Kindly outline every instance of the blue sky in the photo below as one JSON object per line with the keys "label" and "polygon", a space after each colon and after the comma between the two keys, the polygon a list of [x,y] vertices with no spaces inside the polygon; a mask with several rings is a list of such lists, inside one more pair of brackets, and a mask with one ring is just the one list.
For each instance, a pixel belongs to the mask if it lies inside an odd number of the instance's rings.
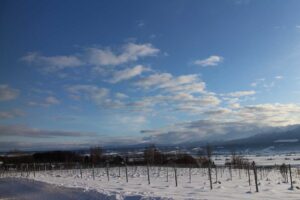
{"label": "blue sky", "polygon": [[300,1],[279,1],[274,0],[180,1],[31,1],[1,1],[0,6],[0,142],[1,150],[16,149],[34,149],[44,147],[84,147],[93,145],[128,144],[148,142],[173,144],[198,140],[229,139],[242,137],[299,124],[300,118],[299,91],[300,79]]}

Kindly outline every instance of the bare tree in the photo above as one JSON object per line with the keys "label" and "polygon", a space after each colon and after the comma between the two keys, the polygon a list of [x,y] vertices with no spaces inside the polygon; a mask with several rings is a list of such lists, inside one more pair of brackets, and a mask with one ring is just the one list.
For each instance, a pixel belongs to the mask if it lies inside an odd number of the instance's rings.
{"label": "bare tree", "polygon": [[99,147],[94,147],[90,148],[90,159],[93,164],[96,164],[100,162],[102,155],[103,151],[101,147],[97,146]]}

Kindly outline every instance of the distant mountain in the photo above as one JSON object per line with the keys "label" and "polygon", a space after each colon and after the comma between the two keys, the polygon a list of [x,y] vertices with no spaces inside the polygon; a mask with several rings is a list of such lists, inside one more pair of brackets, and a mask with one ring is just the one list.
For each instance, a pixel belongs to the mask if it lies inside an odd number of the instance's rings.
{"label": "distant mountain", "polygon": [[252,136],[246,138],[233,140],[226,142],[228,144],[267,144],[280,143],[280,141],[284,142],[286,139],[286,142],[290,142],[287,140],[294,140],[293,143],[296,140],[300,141],[300,127],[298,126],[293,128],[290,130],[285,130],[277,132],[272,132],[261,134],[259,134]]}
{"label": "distant mountain", "polygon": [[273,150],[274,151],[280,151],[284,150],[295,151],[300,151],[300,126],[291,126],[289,127],[288,127],[267,133],[259,134],[252,136],[246,138],[233,140],[222,142],[218,142],[213,145],[216,146],[221,146],[227,149],[250,150],[258,150],[268,148]]}

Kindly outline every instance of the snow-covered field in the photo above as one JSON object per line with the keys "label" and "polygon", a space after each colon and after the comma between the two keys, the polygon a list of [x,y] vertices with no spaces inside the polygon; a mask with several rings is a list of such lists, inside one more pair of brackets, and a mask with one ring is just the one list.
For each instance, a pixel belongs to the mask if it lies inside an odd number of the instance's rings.
{"label": "snow-covered field", "polygon": [[[232,173],[233,176],[231,180],[228,168],[218,170],[218,182],[216,182],[216,175],[214,169],[212,174],[213,182],[213,188],[211,191],[208,176],[207,169],[191,168],[191,182],[189,175],[189,168],[177,168],[178,182],[178,187],[175,186],[174,169],[162,167],[150,167],[150,184],[148,184],[147,168],[140,166],[138,167],[128,167],[128,183],[126,182],[125,169],[124,167],[120,169],[120,177],[118,167],[109,169],[109,179],[108,181],[107,173],[105,168],[96,168],[94,172],[95,180],[93,180],[93,174],[92,169],[82,169],[82,179],[79,169],[71,170],[66,170],[44,171],[36,172],[34,177],[32,172],[26,179],[31,179],[28,183],[38,181],[69,188],[80,188],[87,192],[98,192],[102,195],[100,199],[209,199],[213,200],[220,199],[262,199],[266,200],[270,199],[274,200],[291,199],[300,199],[300,179],[296,169],[293,169],[293,178],[295,182],[293,191],[290,188],[290,183],[283,183],[283,179],[279,171],[265,171],[261,174],[258,170],[259,193],[255,192],[253,171],[251,171],[251,186],[249,186],[248,180],[247,171],[235,169]],[[13,173],[4,176],[19,177],[14,181],[20,181],[25,179],[23,173],[23,178],[20,178],[20,173]]]}
{"label": "snow-covered field", "polygon": [[[255,161],[256,165],[261,166],[267,166],[280,165],[284,163],[286,164],[290,164],[294,166],[299,166],[300,168],[300,154],[298,153],[277,154],[274,154],[268,153],[270,154],[254,155],[242,155],[242,157],[250,161],[250,162]],[[224,165],[224,164],[226,161],[226,159],[230,160],[231,159],[231,155],[220,155],[216,156],[213,156],[213,158],[214,162],[218,165]]]}

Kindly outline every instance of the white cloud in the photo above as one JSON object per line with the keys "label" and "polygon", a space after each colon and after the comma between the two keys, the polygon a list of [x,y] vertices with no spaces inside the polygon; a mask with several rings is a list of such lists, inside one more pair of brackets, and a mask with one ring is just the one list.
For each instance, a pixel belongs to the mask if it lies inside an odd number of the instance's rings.
{"label": "white cloud", "polygon": [[67,131],[43,130],[36,128],[29,127],[24,125],[0,125],[0,136],[7,136],[12,137],[16,136],[29,137],[35,138],[54,137],[67,137],[65,136],[74,137],[94,136],[97,134],[93,133],[83,132],[71,131]]}
{"label": "white cloud", "polygon": [[160,129],[148,131],[143,131],[144,136],[144,141],[150,142],[167,144],[170,143],[178,143],[205,140],[221,140],[223,139],[228,140],[238,138],[247,137],[253,135],[277,130],[280,128],[287,128],[291,126],[300,124],[300,106],[297,104],[262,104],[243,106],[245,107],[240,106],[234,110],[231,110],[227,108],[215,108],[202,113],[208,117],[201,115],[201,120],[177,123]]}
{"label": "white cloud", "polygon": [[48,103],[46,104],[53,105],[61,103],[60,102],[56,97],[50,96],[45,99],[45,103]]}
{"label": "white cloud", "polygon": [[283,78],[283,76],[280,75],[273,77],[278,80],[284,79]]}
{"label": "white cloud", "polygon": [[164,73],[160,74],[154,74],[142,79],[138,80],[135,84],[136,86],[144,88],[150,88],[148,87],[156,86],[167,83],[167,82],[171,81],[173,76],[171,74],[167,73]]}
{"label": "white cloud", "polygon": [[180,92],[195,93],[199,93],[204,92],[205,88],[205,83],[199,79],[199,77],[197,74],[183,75],[177,77],[173,77],[171,74],[167,73],[162,73],[160,74],[153,74],[145,78],[143,78],[135,82],[134,85],[145,89],[153,88],[158,89],[162,89],[166,92]]}
{"label": "white cloud", "polygon": [[124,124],[140,125],[145,124],[147,121],[145,116],[122,116],[124,117],[119,117],[119,121]]}
{"label": "white cloud", "polygon": [[145,22],[142,20],[138,20],[137,22],[137,26],[140,28],[144,27],[145,26]]}
{"label": "white cloud", "polygon": [[30,101],[29,100],[28,105],[33,106],[41,106],[48,107],[52,105],[56,105],[60,104],[60,101],[55,97],[53,96],[49,96],[47,97],[41,101],[37,102],[38,101]]}
{"label": "white cloud", "polygon": [[249,85],[252,87],[258,87],[256,86],[260,85],[264,83],[266,79],[265,78],[261,78],[256,80]]}
{"label": "white cloud", "polygon": [[143,73],[144,72],[149,71],[150,69],[141,65],[138,65],[132,68],[127,68],[123,70],[117,71],[114,72],[112,78],[110,80],[111,83],[115,83],[126,80],[130,79]]}
{"label": "white cloud", "polygon": [[[136,81],[133,85],[152,93],[150,97],[145,97],[139,101],[133,102],[129,105],[135,108],[149,108],[157,105],[161,107],[158,109],[164,109],[176,111],[181,111],[187,113],[200,113],[203,109],[216,106],[222,102],[214,93],[212,93],[205,91],[205,83],[201,80],[197,74],[184,75],[178,76],[174,76],[168,73],[157,73],[149,76]],[[152,92],[156,89],[157,95],[153,95]]]}
{"label": "white cloud", "polygon": [[120,108],[124,106],[124,104],[121,100],[120,98],[116,99],[112,99],[110,93],[109,89],[105,88],[101,88],[95,85],[73,85],[71,86],[66,87],[66,88],[69,93],[70,97],[76,100],[79,100],[83,98],[86,100],[89,100],[93,102],[97,105],[100,106],[105,109],[118,108]]}
{"label": "white cloud", "polygon": [[214,55],[211,56],[205,59],[199,60],[194,61],[194,64],[199,65],[204,67],[211,66],[216,66],[222,62],[223,62],[224,58],[220,56]]}
{"label": "white cloud", "polygon": [[250,84],[250,86],[255,87],[260,87],[264,89],[269,90],[274,87],[275,87],[278,82],[279,81],[285,78],[281,75],[276,75],[278,76],[275,76],[271,79],[267,80],[266,78],[261,78],[256,80]]}
{"label": "white cloud", "polygon": [[44,71],[49,72],[54,72],[62,70],[68,68],[72,68],[80,66],[84,64],[79,58],[73,55],[67,56],[44,56],[36,52],[31,52],[21,58],[22,60],[27,62],[27,63],[36,65],[42,67]]}
{"label": "white cloud", "polygon": [[136,61],[141,58],[150,56],[154,56],[158,54],[160,50],[156,48],[150,43],[139,44],[131,42],[122,46],[121,48],[114,51],[110,47],[106,48],[86,48],[83,52],[79,52],[73,55],[66,55],[46,56],[41,54],[37,52],[30,52],[21,58],[21,60],[33,65],[39,66],[42,71],[47,72],[60,72],[59,75],[64,77],[68,74],[61,73],[61,71],[68,68],[75,68],[84,65],[92,65],[94,72],[105,73],[106,69],[101,67],[108,66],[114,66],[127,63],[129,62]]}
{"label": "white cloud", "polygon": [[17,109],[13,109],[15,110],[7,111],[0,111],[0,119],[10,119],[23,116],[26,114],[22,111]]}
{"label": "white cloud", "polygon": [[120,93],[119,92],[115,94],[115,97],[119,99],[124,99],[129,97],[125,94],[121,93]]}
{"label": "white cloud", "polygon": [[102,104],[105,101],[109,94],[109,90],[105,88],[99,88],[98,86],[92,85],[73,85],[68,87],[67,86],[67,90],[72,96],[73,97],[77,97],[75,98],[79,99],[82,97],[89,99],[90,99],[96,103],[98,104]]}
{"label": "white cloud", "polygon": [[148,43],[142,44],[128,43],[122,47],[122,50],[120,54],[115,53],[110,49],[89,48],[87,52],[88,59],[87,59],[90,64],[98,66],[117,65],[123,64],[131,61],[135,61],[142,57],[153,56],[157,54],[160,50],[152,46],[152,44]]}
{"label": "white cloud", "polygon": [[2,84],[0,84],[0,101],[6,101],[13,100],[17,98],[20,92],[19,91],[19,90],[12,88],[8,85]]}
{"label": "white cloud", "polygon": [[255,94],[257,93],[253,90],[248,90],[250,91],[239,91],[230,93],[227,95],[233,97],[237,97],[250,96]]}

